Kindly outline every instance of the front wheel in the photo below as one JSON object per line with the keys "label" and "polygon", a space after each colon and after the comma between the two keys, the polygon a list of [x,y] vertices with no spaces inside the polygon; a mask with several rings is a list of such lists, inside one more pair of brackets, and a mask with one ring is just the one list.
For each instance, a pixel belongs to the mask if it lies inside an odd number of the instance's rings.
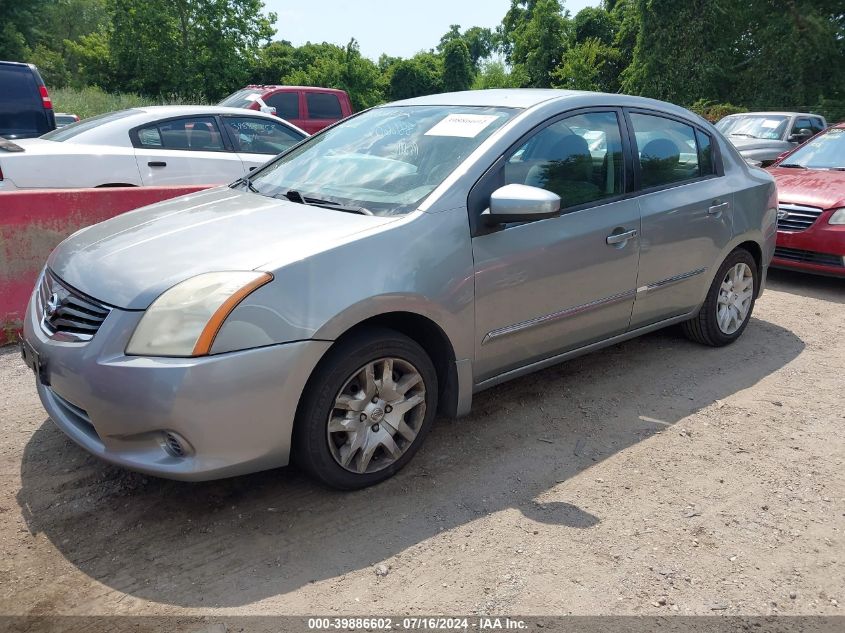
{"label": "front wheel", "polygon": [[383,329],[371,329],[355,334],[332,349],[310,380],[298,414],[294,436],[293,459],[313,476],[331,487],[348,490],[366,487],[387,479],[404,466],[418,449],[431,426],[437,407],[437,376],[431,359],[415,341],[395,331]]}
{"label": "front wheel", "polygon": [[704,304],[696,316],[683,324],[683,330],[687,337],[696,342],[711,346],[725,346],[737,340],[746,327],[752,314],[759,286],[758,272],[756,262],[749,252],[741,248],[735,250],[728,256],[719,269],[709,290]]}

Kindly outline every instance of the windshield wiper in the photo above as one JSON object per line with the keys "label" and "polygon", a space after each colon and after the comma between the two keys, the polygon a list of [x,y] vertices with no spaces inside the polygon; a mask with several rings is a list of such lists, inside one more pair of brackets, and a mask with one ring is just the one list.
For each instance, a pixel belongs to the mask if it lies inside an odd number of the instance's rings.
{"label": "windshield wiper", "polygon": [[759,138],[756,136],[751,134],[745,133],[730,133],[730,136],[735,136],[753,138]]}
{"label": "windshield wiper", "polygon": [[301,204],[331,209],[339,211],[371,216],[375,214],[366,208],[346,205],[333,201],[303,196],[299,191],[293,190],[288,191],[273,195],[274,198],[284,198],[296,203]]}
{"label": "windshield wiper", "polygon": [[795,163],[782,163],[777,167],[791,168],[804,169],[808,169],[806,166]]}
{"label": "windshield wiper", "polygon": [[248,175],[244,175],[233,183],[233,185],[245,185],[252,192],[261,194],[260,192],[253,184]]}

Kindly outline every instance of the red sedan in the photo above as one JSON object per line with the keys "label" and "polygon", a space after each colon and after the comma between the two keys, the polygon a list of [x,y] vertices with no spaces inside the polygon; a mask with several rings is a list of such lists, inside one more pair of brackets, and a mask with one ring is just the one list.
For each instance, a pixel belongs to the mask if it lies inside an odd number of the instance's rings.
{"label": "red sedan", "polygon": [[813,273],[845,277],[845,122],[830,128],[779,159],[769,170],[776,178],[779,195],[777,246],[772,266],[795,269]]}

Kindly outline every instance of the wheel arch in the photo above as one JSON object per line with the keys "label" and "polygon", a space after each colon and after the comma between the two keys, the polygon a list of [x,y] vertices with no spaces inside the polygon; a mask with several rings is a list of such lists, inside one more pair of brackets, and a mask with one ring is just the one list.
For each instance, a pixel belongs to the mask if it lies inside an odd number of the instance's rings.
{"label": "wheel arch", "polygon": [[460,385],[454,348],[450,339],[442,327],[429,317],[414,312],[402,311],[392,311],[371,316],[360,321],[349,327],[334,339],[333,345],[328,349],[312,372],[312,377],[328,355],[329,351],[342,341],[368,328],[384,328],[393,330],[406,336],[421,346],[429,356],[434,364],[438,379],[438,413],[452,417],[457,416],[460,388],[471,389],[471,385]]}

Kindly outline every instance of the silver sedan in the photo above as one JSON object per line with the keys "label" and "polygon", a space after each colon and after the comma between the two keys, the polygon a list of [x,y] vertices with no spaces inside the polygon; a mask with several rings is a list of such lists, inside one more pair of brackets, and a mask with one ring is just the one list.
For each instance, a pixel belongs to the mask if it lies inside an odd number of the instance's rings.
{"label": "silver sedan", "polygon": [[776,191],[771,175],[747,165],[717,130],[685,109],[645,98],[565,91],[493,90],[429,96],[369,109],[304,141],[237,183],[143,208],[75,233],[52,252],[28,307],[22,353],[35,372],[40,398],[54,422],[80,446],[112,463],[159,476],[190,480],[218,478],[282,466],[293,460],[327,485],[349,489],[375,484],[401,469],[418,449],[437,415],[459,416],[469,411],[474,393],[504,381],[665,326],[681,324],[690,338],[710,346],[728,345],[742,335],[764,285],[776,238]]}

